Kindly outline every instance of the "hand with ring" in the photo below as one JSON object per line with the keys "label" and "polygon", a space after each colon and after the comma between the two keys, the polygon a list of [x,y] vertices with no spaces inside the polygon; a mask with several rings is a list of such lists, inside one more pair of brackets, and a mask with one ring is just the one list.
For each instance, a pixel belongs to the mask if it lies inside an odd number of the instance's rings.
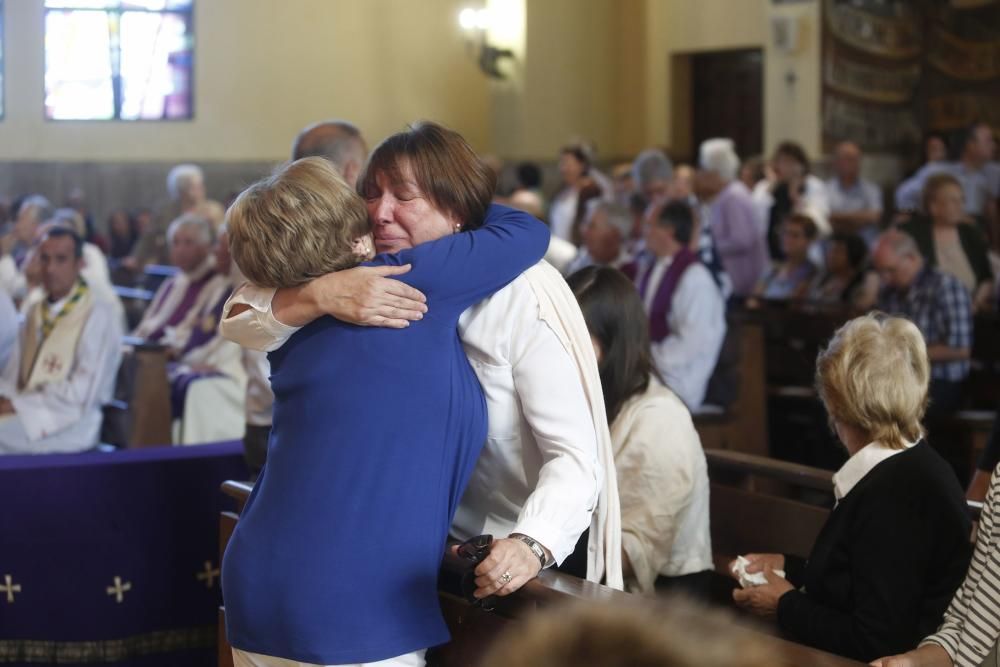
{"label": "hand with ring", "polygon": [[492,595],[505,596],[515,592],[539,573],[541,566],[539,559],[528,545],[518,539],[510,538],[494,540],[489,556],[478,565],[475,571],[476,576],[475,583],[477,587],[473,595],[478,599]]}

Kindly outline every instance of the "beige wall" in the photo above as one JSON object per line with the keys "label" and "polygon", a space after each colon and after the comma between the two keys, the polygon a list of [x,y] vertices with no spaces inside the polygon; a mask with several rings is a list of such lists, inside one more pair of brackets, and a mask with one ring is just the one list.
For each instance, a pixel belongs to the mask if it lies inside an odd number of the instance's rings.
{"label": "beige wall", "polygon": [[456,20],[462,0],[198,0],[196,4],[195,120],[186,123],[46,122],[43,118],[43,0],[20,0],[6,3],[6,117],[0,124],[0,160],[131,161],[170,160],[234,161],[283,159],[296,132],[307,122],[333,116],[354,120],[374,141],[398,129],[406,122],[422,117],[435,118],[461,131],[480,150],[492,149],[488,84],[468,55]]}
{"label": "beige wall", "polygon": [[[677,112],[686,101],[670,96],[678,75],[670,64],[676,54],[732,48],[765,47],[764,137],[767,148],[786,137],[801,140],[812,154],[819,148],[819,0],[776,7],[767,0],[487,0],[490,6],[515,18],[498,40],[518,53],[507,82],[492,82],[479,72],[456,21],[459,9],[475,0],[197,0],[196,10],[195,120],[188,122],[46,122],[43,118],[43,0],[6,2],[6,117],[0,124],[0,161],[264,161],[284,159],[295,131],[314,119],[341,117],[356,121],[373,143],[416,118],[433,118],[460,130],[478,150],[512,158],[554,159],[560,146],[578,137],[595,141],[603,159],[626,157],[646,146],[677,144],[687,125]],[[769,48],[771,12],[803,15],[802,45],[795,54],[780,54]],[[797,74],[794,86],[784,82],[788,70]]]}
{"label": "beige wall", "polygon": [[[684,72],[674,72],[674,56],[679,54],[739,48],[762,48],[764,52],[764,145],[768,151],[782,139],[794,139],[801,142],[811,154],[818,154],[820,146],[820,114],[819,1],[815,0],[784,6],[774,5],[767,0],[645,0],[645,65],[644,134],[647,145],[670,146],[683,143],[682,133],[688,125],[685,118],[674,118],[686,101],[673,99],[676,76],[684,77]],[[778,14],[799,16],[801,46],[792,54],[779,53],[770,46],[770,16]],[[793,70],[797,78],[795,85],[785,84],[785,73]]]}

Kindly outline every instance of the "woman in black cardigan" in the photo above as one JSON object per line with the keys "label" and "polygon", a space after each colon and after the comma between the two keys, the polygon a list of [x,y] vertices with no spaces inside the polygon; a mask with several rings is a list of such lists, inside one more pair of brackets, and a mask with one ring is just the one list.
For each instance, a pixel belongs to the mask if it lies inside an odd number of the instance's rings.
{"label": "woman in black cardigan", "polygon": [[[780,628],[791,640],[864,661],[906,650],[937,628],[951,597],[963,579],[971,555],[970,530],[963,493],[948,464],[924,442],[920,423],[926,403],[929,375],[926,346],[917,327],[905,319],[869,314],[846,323],[818,358],[817,387],[837,433],[852,456],[834,476],[836,503],[806,562],[777,554],[751,554],[747,572],[765,572],[767,585],[734,591],[734,599],[742,606],[761,615],[776,614]],[[787,580],[773,573],[784,568]]]}

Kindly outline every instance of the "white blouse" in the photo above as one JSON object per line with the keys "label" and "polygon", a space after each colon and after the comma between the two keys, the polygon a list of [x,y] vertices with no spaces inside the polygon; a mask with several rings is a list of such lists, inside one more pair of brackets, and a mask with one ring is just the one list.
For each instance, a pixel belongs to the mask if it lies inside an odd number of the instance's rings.
{"label": "white blouse", "polygon": [[647,391],[629,399],[623,406],[611,427],[611,432],[621,505],[622,543],[634,573],[626,579],[626,586],[631,592],[654,593],[657,575],[679,576],[713,569],[709,519],[709,486],[706,458],[689,412],[679,397],[652,377]]}

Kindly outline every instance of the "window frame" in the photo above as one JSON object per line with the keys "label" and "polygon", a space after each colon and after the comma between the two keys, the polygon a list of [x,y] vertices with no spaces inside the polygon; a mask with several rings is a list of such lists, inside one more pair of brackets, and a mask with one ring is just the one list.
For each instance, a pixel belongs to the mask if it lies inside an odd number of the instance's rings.
{"label": "window frame", "polygon": [[[194,55],[196,48],[195,0],[191,0],[187,8],[158,10],[139,7],[90,8],[86,7],[50,7],[43,1],[43,61],[42,94],[43,102],[42,113],[44,122],[59,123],[121,123],[126,124],[149,123],[189,123],[195,121],[195,106],[196,102],[195,87],[197,60]],[[124,95],[120,71],[121,59],[121,46],[118,47],[119,73],[118,77],[111,76],[114,116],[109,118],[49,118],[45,106],[45,100],[48,93],[45,80],[48,72],[48,53],[44,45],[47,34],[47,19],[50,12],[97,12],[118,14],[118,23],[120,28],[122,14],[128,12],[159,14],[175,14],[185,16],[192,45],[191,51],[192,57],[190,68],[189,95],[189,115],[185,117],[145,118],[126,119],[121,117],[122,103]],[[1,9],[6,0],[0,0]],[[0,58],[0,66],[4,62]],[[0,113],[0,121],[4,117]]]}

